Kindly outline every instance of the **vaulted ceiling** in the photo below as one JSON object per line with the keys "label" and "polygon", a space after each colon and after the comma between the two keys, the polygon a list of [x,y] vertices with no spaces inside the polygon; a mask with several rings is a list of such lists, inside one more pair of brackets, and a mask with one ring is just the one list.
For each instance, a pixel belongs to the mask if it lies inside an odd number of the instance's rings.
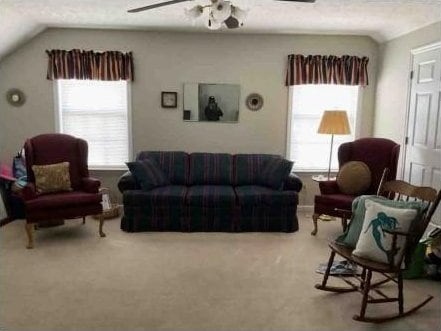
{"label": "vaulted ceiling", "polygon": [[[243,27],[234,31],[228,30],[216,31],[223,33],[303,33],[367,35],[379,42],[383,42],[430,24],[441,21],[441,0],[316,0],[315,4],[281,2],[273,0],[229,0],[234,4],[249,11]],[[9,52],[48,27],[66,27],[157,30],[178,31],[209,32],[204,24],[204,19],[200,19],[194,24],[186,18],[184,9],[189,8],[197,4],[208,4],[210,0],[198,0],[169,6],[134,14],[127,13],[128,9],[157,3],[165,0],[0,0],[0,59]]]}

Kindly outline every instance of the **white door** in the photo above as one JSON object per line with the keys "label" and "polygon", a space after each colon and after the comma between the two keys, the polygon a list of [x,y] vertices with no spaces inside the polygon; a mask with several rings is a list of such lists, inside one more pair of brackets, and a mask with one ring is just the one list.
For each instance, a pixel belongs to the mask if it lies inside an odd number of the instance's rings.
{"label": "white door", "polygon": [[[406,142],[405,168],[404,179],[415,185],[431,186],[438,190],[441,189],[441,84],[441,42],[433,45],[422,48],[412,51],[413,57],[412,77],[410,91],[410,96],[408,124],[408,128]],[[441,226],[441,208],[439,208],[433,218],[433,222]]]}

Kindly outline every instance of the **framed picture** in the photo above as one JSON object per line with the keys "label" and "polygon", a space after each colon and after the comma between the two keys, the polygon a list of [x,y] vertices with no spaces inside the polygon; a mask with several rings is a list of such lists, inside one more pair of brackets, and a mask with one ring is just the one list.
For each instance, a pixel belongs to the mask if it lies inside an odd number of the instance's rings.
{"label": "framed picture", "polygon": [[184,83],[183,108],[184,112],[183,117],[184,121],[206,122],[217,123],[237,123],[239,119],[239,114],[240,106],[239,102],[240,98],[240,85],[236,84],[228,84],[216,83],[212,84],[206,83]]}
{"label": "framed picture", "polygon": [[161,95],[161,106],[164,108],[177,108],[177,92],[162,92]]}

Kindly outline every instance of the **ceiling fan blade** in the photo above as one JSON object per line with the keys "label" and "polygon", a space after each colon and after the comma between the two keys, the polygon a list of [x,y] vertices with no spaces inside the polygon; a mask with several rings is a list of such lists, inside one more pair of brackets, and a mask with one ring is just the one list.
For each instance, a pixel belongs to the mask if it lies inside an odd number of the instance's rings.
{"label": "ceiling fan blade", "polygon": [[161,7],[175,4],[183,2],[194,1],[192,0],[171,0],[163,2],[154,4],[129,10],[127,11],[130,13],[134,13],[152,9]]}
{"label": "ceiling fan blade", "polygon": [[317,1],[315,0],[275,0],[278,1],[293,2],[299,2],[310,3],[314,3]]}

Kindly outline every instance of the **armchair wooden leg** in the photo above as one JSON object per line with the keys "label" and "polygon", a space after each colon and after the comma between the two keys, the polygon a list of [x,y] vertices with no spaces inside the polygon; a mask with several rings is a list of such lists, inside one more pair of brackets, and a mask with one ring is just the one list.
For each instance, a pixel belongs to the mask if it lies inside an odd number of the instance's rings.
{"label": "armchair wooden leg", "polygon": [[104,216],[102,213],[99,218],[99,233],[100,237],[106,237],[106,234],[103,232],[102,227],[103,229],[104,220]]}
{"label": "armchair wooden leg", "polygon": [[87,217],[83,216],[83,220],[82,224],[85,224],[86,222],[86,218]]}
{"label": "armchair wooden leg", "polygon": [[312,230],[311,235],[313,235],[313,236],[317,234],[318,230],[318,224],[317,226],[319,215],[320,217],[320,214],[314,213],[312,217],[313,223],[313,227],[314,225],[313,232]]}
{"label": "armchair wooden leg", "polygon": [[27,234],[28,239],[28,243],[26,247],[27,249],[31,249],[34,248],[33,236],[34,224],[30,223],[26,223],[25,225],[25,229]]}

